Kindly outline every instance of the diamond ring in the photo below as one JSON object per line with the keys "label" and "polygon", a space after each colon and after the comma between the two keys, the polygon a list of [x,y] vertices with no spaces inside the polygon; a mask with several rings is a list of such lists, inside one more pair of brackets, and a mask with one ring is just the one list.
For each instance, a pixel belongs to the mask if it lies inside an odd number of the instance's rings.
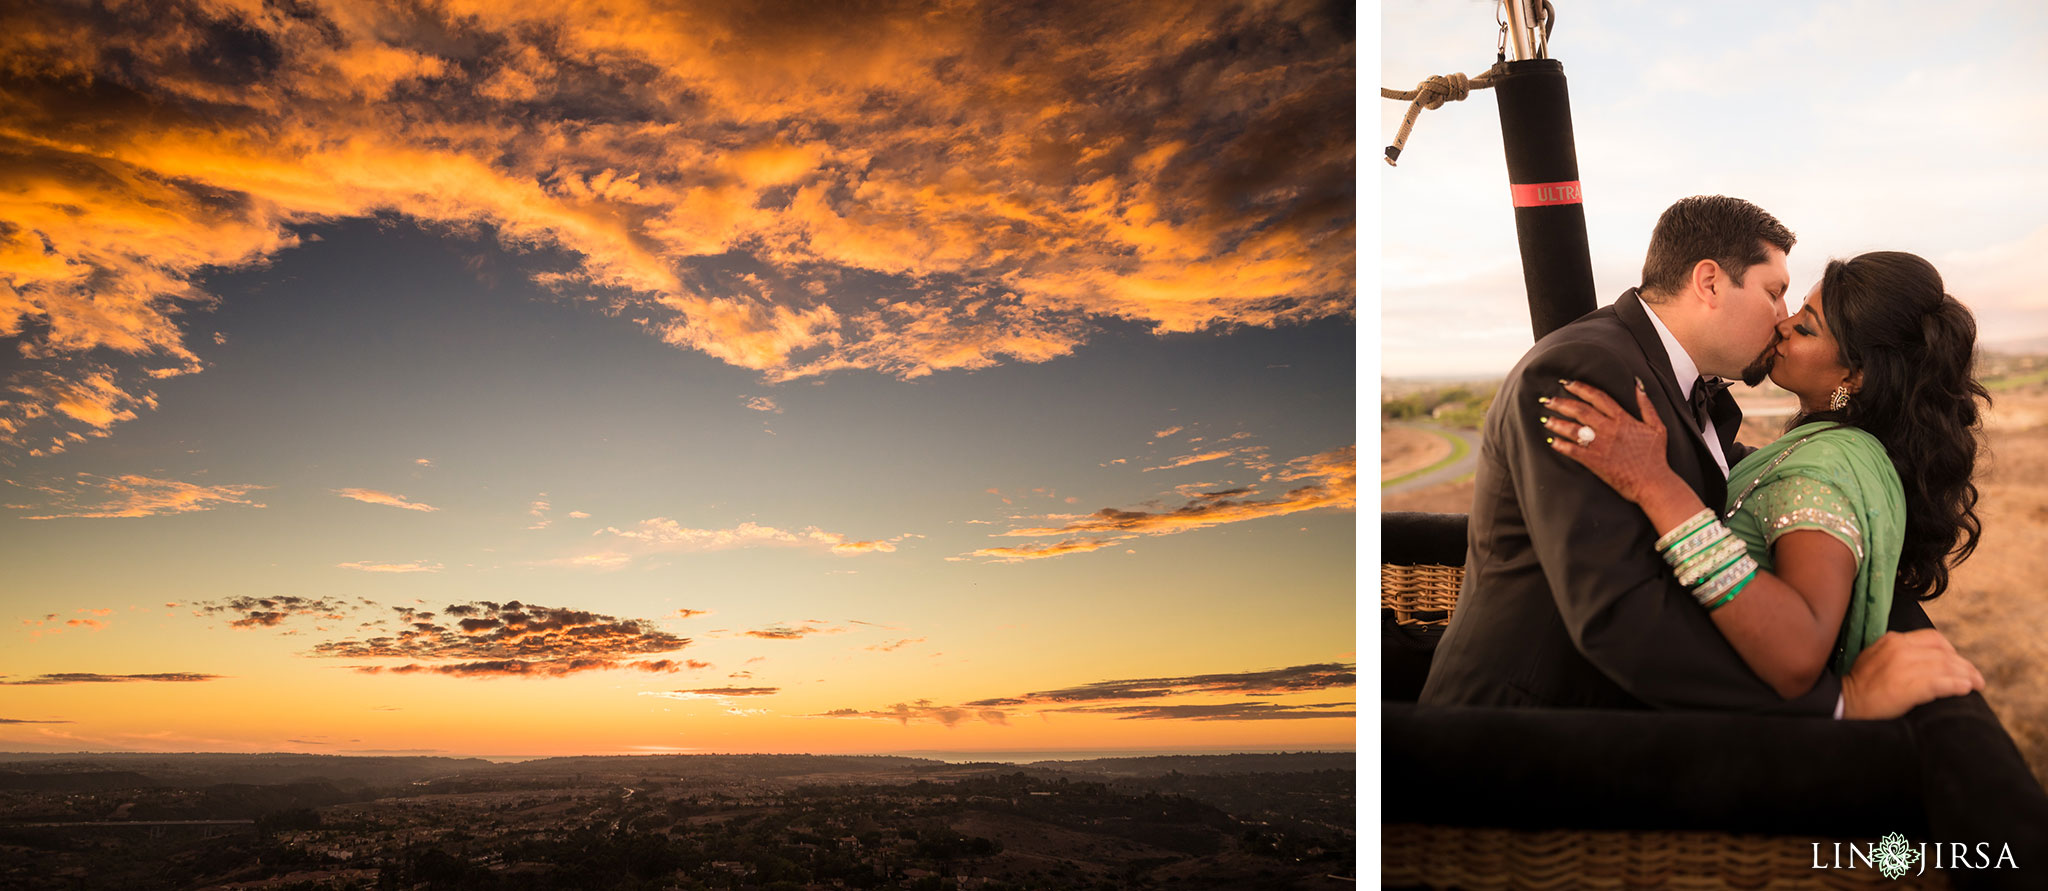
{"label": "diamond ring", "polygon": [[1577,443],[1581,446],[1588,446],[1594,442],[1596,437],[1596,432],[1589,426],[1582,425],[1575,438]]}

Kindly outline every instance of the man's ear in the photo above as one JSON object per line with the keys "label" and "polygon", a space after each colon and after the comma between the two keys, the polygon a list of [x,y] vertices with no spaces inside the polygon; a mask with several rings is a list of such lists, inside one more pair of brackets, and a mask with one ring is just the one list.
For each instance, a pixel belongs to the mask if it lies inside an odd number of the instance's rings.
{"label": "man's ear", "polygon": [[1722,301],[1721,289],[1727,286],[1728,280],[1725,272],[1714,259],[1704,259],[1697,262],[1690,272],[1688,280],[1689,287],[1705,304],[1708,309],[1718,309]]}

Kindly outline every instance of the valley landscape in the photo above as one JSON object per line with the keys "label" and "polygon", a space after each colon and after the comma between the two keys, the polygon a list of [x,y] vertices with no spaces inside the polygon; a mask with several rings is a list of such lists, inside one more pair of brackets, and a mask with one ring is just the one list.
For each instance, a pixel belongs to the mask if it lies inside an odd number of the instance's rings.
{"label": "valley landscape", "polygon": [[274,755],[0,755],[0,886],[25,889],[176,887],[200,889],[539,888],[761,889],[1334,888],[1353,886],[1355,777],[1349,752],[959,764],[891,756],[719,755],[556,758],[501,764],[471,758]]}

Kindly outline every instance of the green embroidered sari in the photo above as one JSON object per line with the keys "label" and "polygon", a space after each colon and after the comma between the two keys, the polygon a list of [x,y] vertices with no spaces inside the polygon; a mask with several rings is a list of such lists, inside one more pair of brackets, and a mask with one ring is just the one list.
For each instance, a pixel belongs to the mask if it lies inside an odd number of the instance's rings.
{"label": "green embroidered sari", "polygon": [[1857,559],[1857,574],[1832,665],[1838,676],[1846,676],[1859,654],[1886,631],[1905,525],[1904,494],[1898,473],[1880,442],[1865,431],[1819,422],[1802,425],[1743,459],[1731,470],[1724,514],[1729,529],[1744,542],[1750,555],[1764,571],[1773,568],[1770,546],[1779,537],[1794,530],[1819,529],[1847,545]]}

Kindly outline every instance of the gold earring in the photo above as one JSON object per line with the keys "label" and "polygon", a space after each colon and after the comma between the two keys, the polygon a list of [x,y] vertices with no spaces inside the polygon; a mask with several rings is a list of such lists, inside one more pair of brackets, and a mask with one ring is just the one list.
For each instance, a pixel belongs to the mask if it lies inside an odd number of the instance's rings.
{"label": "gold earring", "polygon": [[1828,407],[1830,411],[1840,411],[1846,407],[1850,398],[1850,392],[1846,384],[1837,386],[1831,393]]}

